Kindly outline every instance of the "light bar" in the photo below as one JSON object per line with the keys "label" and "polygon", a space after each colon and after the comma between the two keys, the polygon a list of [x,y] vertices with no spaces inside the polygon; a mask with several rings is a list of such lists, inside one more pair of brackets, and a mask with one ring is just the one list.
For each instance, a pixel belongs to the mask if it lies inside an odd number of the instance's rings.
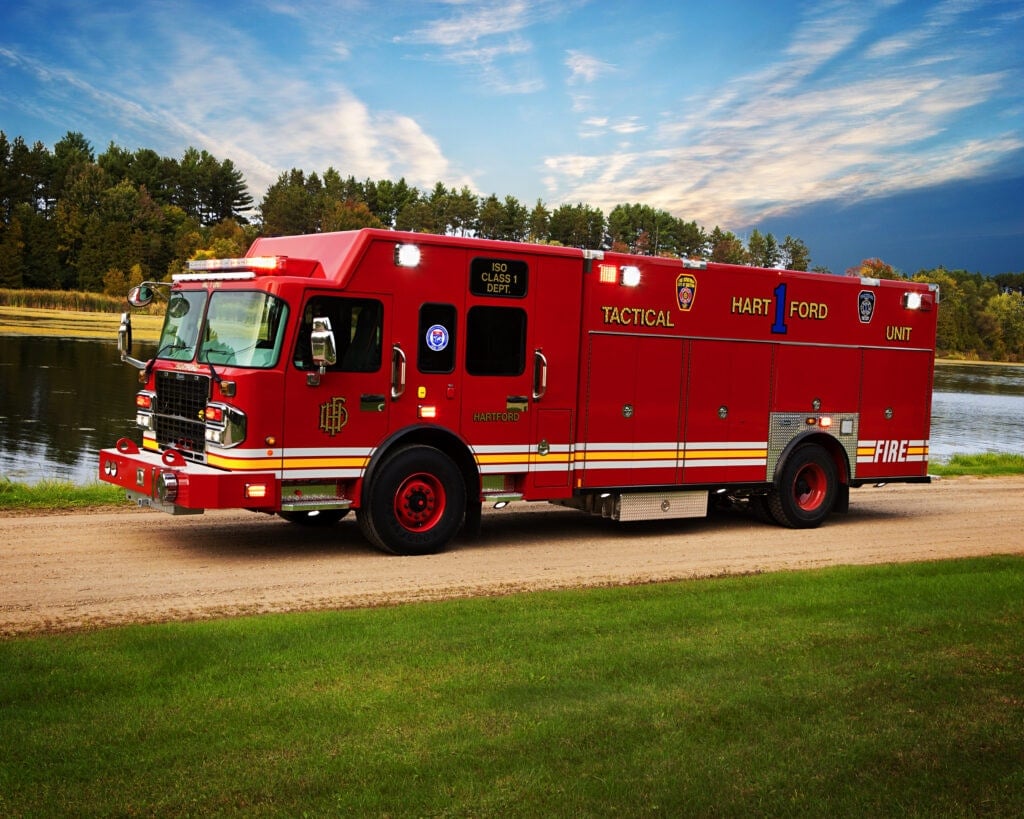
{"label": "light bar", "polygon": [[271,271],[282,270],[286,267],[287,257],[283,256],[256,256],[252,257],[191,260],[187,264],[189,270],[196,271],[256,270]]}
{"label": "light bar", "polygon": [[250,280],[256,278],[256,272],[245,270],[247,271],[213,271],[201,273],[173,274],[172,281],[176,283],[181,282],[212,281],[232,281]]}

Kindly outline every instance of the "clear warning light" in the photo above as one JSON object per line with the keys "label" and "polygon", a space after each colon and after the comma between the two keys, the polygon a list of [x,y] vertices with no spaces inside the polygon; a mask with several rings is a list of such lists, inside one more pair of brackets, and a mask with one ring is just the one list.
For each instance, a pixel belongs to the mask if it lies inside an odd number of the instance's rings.
{"label": "clear warning light", "polygon": [[397,244],[395,248],[394,260],[396,265],[402,267],[418,267],[421,255],[418,246],[410,244]]}

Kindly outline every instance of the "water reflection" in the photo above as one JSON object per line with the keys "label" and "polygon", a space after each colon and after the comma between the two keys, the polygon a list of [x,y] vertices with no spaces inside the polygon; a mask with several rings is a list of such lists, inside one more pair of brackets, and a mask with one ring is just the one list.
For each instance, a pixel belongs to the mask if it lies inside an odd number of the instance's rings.
{"label": "water reflection", "polygon": [[966,454],[991,451],[1024,454],[1024,366],[977,364],[942,364],[936,367],[932,411],[931,459],[946,462],[954,453]]}
{"label": "water reflection", "polygon": [[[113,445],[121,436],[136,439],[134,395],[138,389],[137,370],[121,363],[114,342],[0,336],[0,477],[30,483],[52,477],[85,484],[96,479],[99,449]],[[997,451],[1024,454],[1024,366],[944,364],[936,368],[931,445],[932,460],[947,460],[952,454]],[[136,355],[144,359],[153,354],[155,345],[136,345]]]}
{"label": "water reflection", "polygon": [[[114,342],[0,336],[0,476],[32,484],[47,477],[85,483],[95,480],[98,462],[96,451],[127,435],[136,438],[134,396],[138,388],[137,371],[121,363]],[[141,356],[152,355],[152,346],[140,349]]]}
{"label": "water reflection", "polygon": [[936,366],[934,389],[936,393],[964,393],[1011,396],[1024,396],[1024,365],[962,364],[943,363]]}

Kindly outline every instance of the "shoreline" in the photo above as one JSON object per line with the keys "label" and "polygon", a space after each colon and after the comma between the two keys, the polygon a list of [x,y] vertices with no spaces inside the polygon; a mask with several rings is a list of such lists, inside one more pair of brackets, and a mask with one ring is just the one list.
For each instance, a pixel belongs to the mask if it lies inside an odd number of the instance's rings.
{"label": "shoreline", "polygon": [[[120,313],[100,313],[60,310],[47,308],[28,308],[0,306],[0,336],[20,336],[24,335],[71,339],[116,341],[120,318]],[[142,313],[132,313],[133,337],[135,341],[154,342],[158,340],[164,316]],[[1024,362],[1012,362],[972,359],[937,357],[935,361],[936,365],[989,365],[1013,367],[1024,367]]]}
{"label": "shoreline", "polygon": [[[35,336],[87,340],[106,340],[116,343],[121,313],[100,313],[62,310],[46,308],[33,308],[0,306],[0,335],[13,336]],[[135,341],[154,342],[158,340],[164,316],[141,313],[132,313],[133,337]]]}

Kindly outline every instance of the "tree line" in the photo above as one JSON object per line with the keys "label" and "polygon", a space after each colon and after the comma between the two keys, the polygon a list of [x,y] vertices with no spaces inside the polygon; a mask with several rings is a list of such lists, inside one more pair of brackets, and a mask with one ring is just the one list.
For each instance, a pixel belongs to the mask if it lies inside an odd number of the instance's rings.
{"label": "tree line", "polygon": [[[146,279],[163,279],[181,270],[188,258],[241,256],[256,237],[374,227],[592,248],[829,273],[824,267],[811,267],[810,250],[801,239],[753,230],[745,240],[718,225],[710,230],[639,202],[618,204],[606,215],[598,208],[582,203],[548,207],[540,198],[530,207],[513,196],[481,195],[439,183],[422,191],[404,180],[357,180],[330,168],[320,173],[294,169],[281,173],[257,205],[234,163],[190,146],[179,159],[161,156],[149,148],[129,151],[112,143],[99,155],[82,133],[68,132],[52,149],[0,132],[0,288],[70,290],[122,295],[130,285]],[[991,277],[939,268],[912,277],[940,283],[943,305],[939,315],[939,347],[943,354],[985,359],[1024,361],[1024,273]],[[846,274],[894,278],[905,277],[878,259],[867,259]]]}

